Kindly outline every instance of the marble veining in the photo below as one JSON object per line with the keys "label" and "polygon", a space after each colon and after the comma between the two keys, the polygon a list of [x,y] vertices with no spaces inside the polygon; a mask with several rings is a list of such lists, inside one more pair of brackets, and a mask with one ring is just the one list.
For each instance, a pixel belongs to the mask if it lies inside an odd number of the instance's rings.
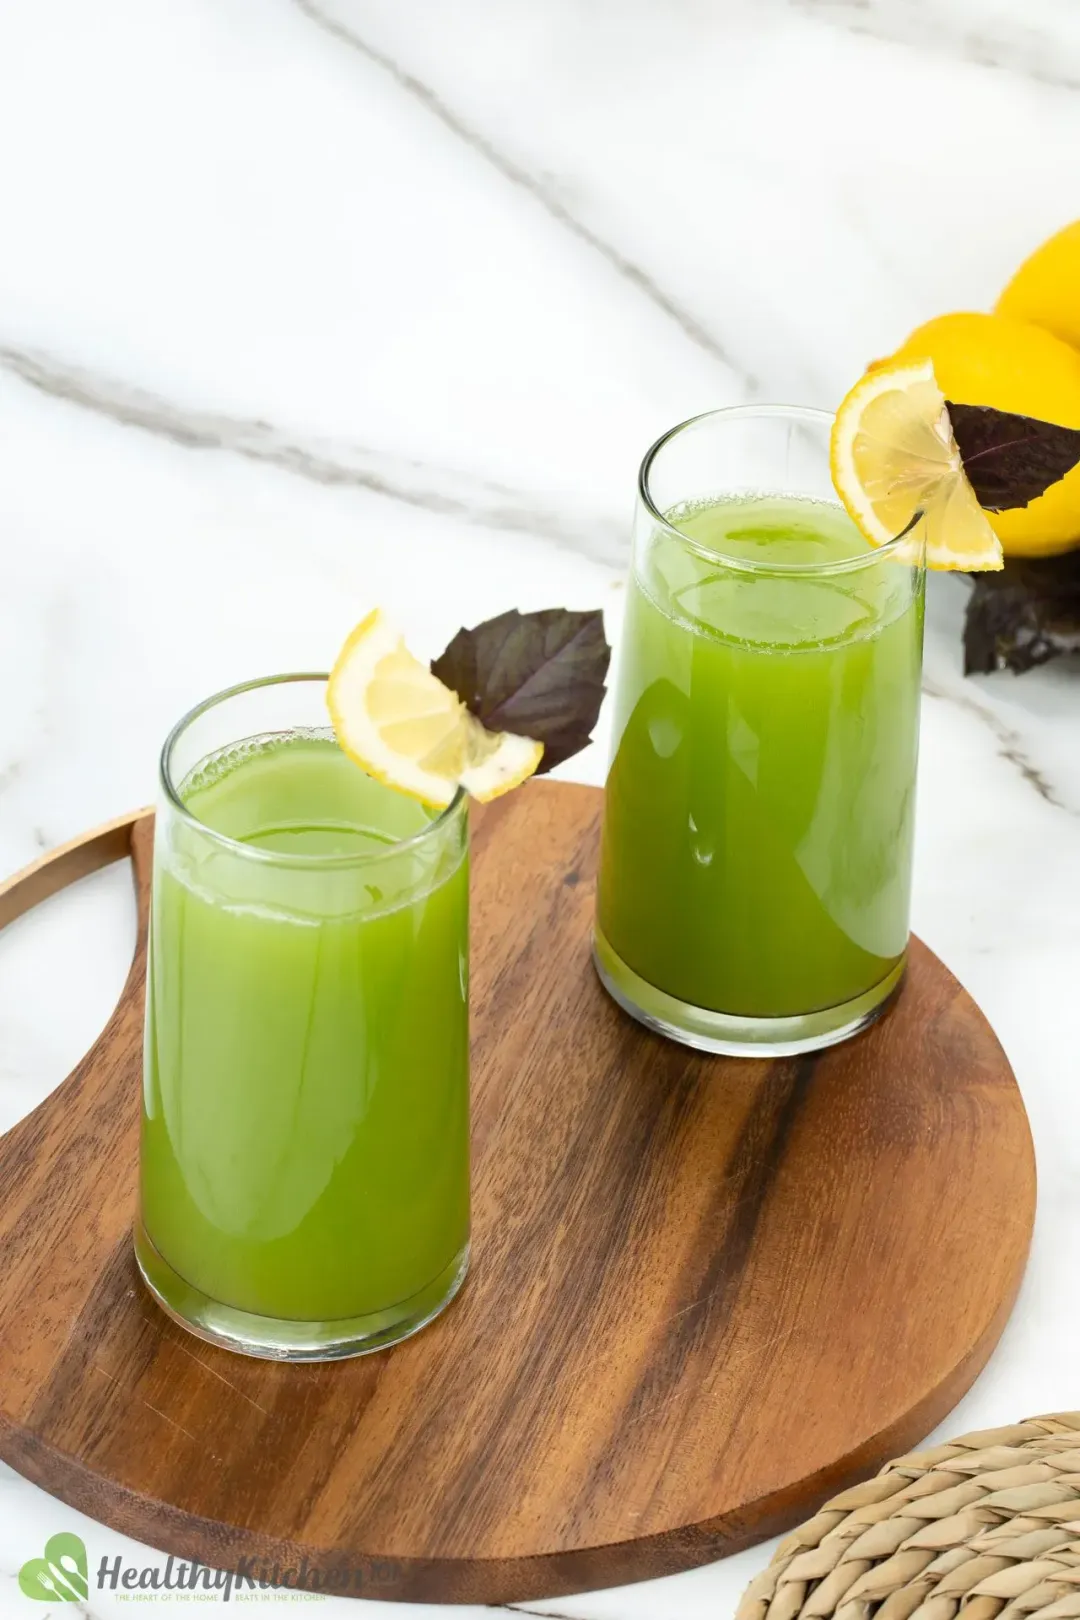
{"label": "marble veining", "polygon": [[969,694],[950,691],[932,679],[924,678],[922,689],[924,694],[932,699],[949,703],[967,713],[978,717],[988,728],[997,741],[999,756],[1016,767],[1023,781],[1030,785],[1043,800],[1073,816],[1080,815],[1080,807],[1066,801],[1043,773],[1026,755],[1022,739],[990,709]]}
{"label": "marble veining", "polygon": [[[1076,213],[1075,156],[1080,140],[1080,12],[1065,0],[458,0],[98,0],[8,0],[0,15],[0,427],[0,872],[153,796],[156,753],[168,725],[209,690],[275,669],[325,667],[351,624],[378,602],[406,624],[419,652],[437,653],[457,628],[509,607],[602,606],[617,640],[637,461],[659,432],[700,410],[760,398],[832,407],[871,357],[889,352],[915,324],[947,309],[988,307],[1025,252]],[[1014,677],[962,677],[963,581],[934,578],[929,595],[913,925],[984,1007],[1016,1067],[1037,1142],[1041,1202],[1031,1265],[1018,1308],[988,1369],[941,1434],[1076,1405],[1075,1255],[1080,1252],[1080,1139],[1072,1068],[1080,961],[1080,657]],[[130,885],[115,869],[0,936],[0,1130],[26,1113],[74,1064],[116,999],[134,938]],[[715,1620],[730,1613],[769,1547],[661,1582],[521,1606],[525,1612],[581,1620]],[[91,1555],[152,1564],[158,1555],[64,1507],[0,1466],[0,1617],[54,1613],[19,1594],[16,1571],[57,1529],[76,1529]],[[565,775],[603,781],[609,715]],[[125,1594],[92,1588],[88,1603],[56,1609],[111,1620],[131,1613]],[[314,1610],[344,1620],[370,1610],[328,1598]],[[257,1601],[245,1613],[288,1614],[289,1603]],[[175,1600],[178,1620],[207,1606]]]}
{"label": "marble veining", "polygon": [[0,366],[41,393],[102,415],[119,424],[160,436],[186,449],[232,453],[321,484],[352,486],[437,514],[455,515],[486,528],[535,535],[604,563],[620,563],[626,556],[625,526],[552,510],[543,494],[472,477],[466,472],[380,453],[366,446],[341,441],[296,439],[270,422],[180,406],[146,390],[65,362],[47,353],[0,346]]}
{"label": "marble veining", "polygon": [[[794,9],[875,38],[931,50],[970,64],[1020,74],[1043,84],[1066,89],[1080,89],[1080,26],[1070,0],[1057,0],[1029,10],[1001,0],[966,0],[943,8],[929,0],[786,0]],[[1028,18],[1037,13],[1039,22],[1033,27]]]}
{"label": "marble veining", "polygon": [[[340,16],[311,0],[292,0],[302,14],[392,77],[396,84],[507,181],[531,195],[553,219],[599,255],[620,276],[675,322],[689,339],[727,367],[736,369],[722,345],[697,317],[663,289],[650,274],[578,216],[550,180],[523,167],[471,125],[428,84],[352,30]],[[756,378],[743,378],[748,393],[757,389]]]}

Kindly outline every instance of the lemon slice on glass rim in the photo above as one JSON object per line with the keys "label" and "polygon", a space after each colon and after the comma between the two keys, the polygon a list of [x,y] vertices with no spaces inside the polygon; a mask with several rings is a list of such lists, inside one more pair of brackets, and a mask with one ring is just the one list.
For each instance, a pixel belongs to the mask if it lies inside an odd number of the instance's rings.
{"label": "lemon slice on glass rim", "polygon": [[435,808],[448,806],[460,787],[484,803],[518,786],[536,771],[543,753],[542,743],[510,733],[488,731],[456,695],[407,649],[402,634],[377,609],[361,622],[349,636],[328,679],[327,702],[337,740],[345,753],[370,776]]}
{"label": "lemon slice on glass rim", "polygon": [[875,366],[850,390],[838,409],[831,434],[830,469],[834,485],[850,516],[871,545],[882,546],[908,533],[892,553],[898,560],[917,561],[924,543],[927,567],[937,570],[994,570],[1003,567],[1002,546],[965,473],[949,419],[947,406],[929,361]]}

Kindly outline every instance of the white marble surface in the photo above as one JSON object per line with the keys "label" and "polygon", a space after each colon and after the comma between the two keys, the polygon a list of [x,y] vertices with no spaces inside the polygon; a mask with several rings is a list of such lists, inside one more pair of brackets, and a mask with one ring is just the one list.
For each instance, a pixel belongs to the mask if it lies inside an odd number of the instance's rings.
{"label": "white marble surface", "polygon": [[[915,322],[951,307],[984,306],[1032,243],[1076,213],[1075,156],[1080,135],[1080,14],[1069,0],[576,0],[48,0],[5,0],[0,28],[0,871],[83,828],[150,798],[156,744],[188,703],[232,679],[287,666],[323,666],[362,609],[381,601],[432,651],[459,625],[511,605],[606,605],[617,621],[635,462],[658,431],[701,408],[757,397],[831,405],[870,356],[889,350]],[[915,925],[984,1005],[1016,1065],[1037,1139],[1042,1193],[1034,1253],[1019,1307],[989,1368],[947,1426],[959,1430],[1077,1403],[1075,1279],[1080,1242],[1080,1128],[1074,1094],[1075,992],[1080,976],[1080,666],[963,682],[958,658],[962,584],[935,581],[928,638]],[[19,1117],[56,1083],[102,1022],[122,979],[133,931],[125,873],[113,870],[0,937],[0,1127]],[[764,1548],[668,1581],[529,1606],[533,1611],[602,1620],[726,1616],[769,1552]],[[143,1553],[0,1468],[0,1617],[53,1613],[21,1597],[14,1573],[59,1528],[79,1528],[96,1559]],[[93,1592],[84,1612],[102,1619],[129,1611],[115,1595]],[[604,740],[567,772],[599,781]],[[367,1612],[327,1599],[327,1616]]]}

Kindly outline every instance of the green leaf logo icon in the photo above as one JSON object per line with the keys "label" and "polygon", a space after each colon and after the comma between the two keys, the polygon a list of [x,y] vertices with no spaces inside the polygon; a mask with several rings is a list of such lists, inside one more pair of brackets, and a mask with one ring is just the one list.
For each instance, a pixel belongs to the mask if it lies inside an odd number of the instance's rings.
{"label": "green leaf logo icon", "polygon": [[76,1602],[88,1596],[88,1565],[85,1545],[79,1537],[71,1533],[62,1533],[52,1536],[46,1545],[43,1557],[31,1559],[22,1566],[19,1575],[19,1586],[26,1597],[45,1602],[67,1601]]}

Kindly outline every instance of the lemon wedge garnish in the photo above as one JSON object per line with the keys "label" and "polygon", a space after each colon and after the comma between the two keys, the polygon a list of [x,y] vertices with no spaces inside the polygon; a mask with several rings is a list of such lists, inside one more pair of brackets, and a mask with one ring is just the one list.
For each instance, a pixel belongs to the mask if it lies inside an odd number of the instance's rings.
{"label": "lemon wedge garnish", "polygon": [[894,553],[899,560],[916,561],[924,543],[927,567],[939,570],[994,570],[1003,567],[1002,545],[967,479],[951,427],[945,400],[929,361],[875,366],[847,394],[836,415],[831,435],[830,468],[834,486],[850,516],[871,545],[881,546],[910,529],[910,538],[898,545]]}
{"label": "lemon wedge garnish", "polygon": [[342,749],[366,774],[435,808],[449,805],[459,786],[481,802],[491,800],[519,785],[536,771],[543,753],[543,744],[515,734],[489,732],[453,692],[408,650],[401,634],[378,609],[362,621],[349,636],[328,679],[327,701],[336,737]]}

